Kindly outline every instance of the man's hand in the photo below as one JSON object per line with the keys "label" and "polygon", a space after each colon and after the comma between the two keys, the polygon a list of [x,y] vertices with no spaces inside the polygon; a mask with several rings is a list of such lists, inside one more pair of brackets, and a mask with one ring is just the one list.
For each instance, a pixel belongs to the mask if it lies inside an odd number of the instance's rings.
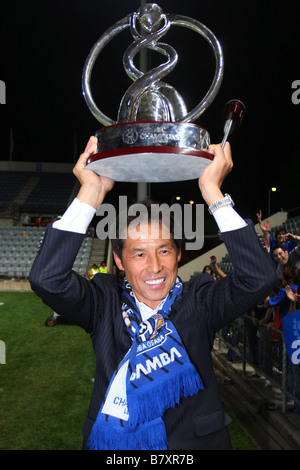
{"label": "man's hand", "polygon": [[299,235],[295,235],[290,233],[286,233],[285,236],[285,241],[295,241],[299,243],[300,239],[300,236]]}
{"label": "man's hand", "polygon": [[110,178],[102,176],[99,176],[91,170],[86,169],[86,163],[89,157],[95,153],[97,149],[97,138],[92,135],[89,140],[84,152],[80,156],[73,170],[73,172],[81,184],[81,187],[77,197],[80,201],[90,205],[97,209],[103,201],[106,195],[114,186],[114,181]]}
{"label": "man's hand", "polygon": [[271,308],[270,307],[270,305],[268,301],[270,298],[270,296],[268,296],[264,301],[264,307],[267,309]]}
{"label": "man's hand", "polygon": [[262,222],[262,213],[260,209],[259,212],[257,214],[257,219],[261,229],[264,234],[267,234],[269,232],[272,225],[269,219],[268,219],[264,222]]}
{"label": "man's hand", "polygon": [[221,144],[215,145],[210,145],[208,151],[214,155],[214,159],[211,164],[208,165],[200,177],[198,182],[201,193],[208,206],[214,202],[224,197],[221,191],[221,186],[224,180],[231,170],[233,166],[230,145],[227,141],[223,150]]}
{"label": "man's hand", "polygon": [[257,215],[257,219],[259,223],[262,223],[262,212],[260,208],[259,211],[256,215]]}
{"label": "man's hand", "polygon": [[289,285],[287,285],[285,291],[286,295],[290,301],[297,303],[299,303],[300,301],[300,295],[298,293],[298,288],[297,290],[296,288],[294,293]]}
{"label": "man's hand", "polygon": [[290,301],[290,305],[289,307],[288,314],[294,312],[297,308],[297,304],[299,304],[300,302],[300,296],[298,293],[298,288],[297,290],[296,288],[294,293],[289,285],[287,285],[285,291],[287,297]]}

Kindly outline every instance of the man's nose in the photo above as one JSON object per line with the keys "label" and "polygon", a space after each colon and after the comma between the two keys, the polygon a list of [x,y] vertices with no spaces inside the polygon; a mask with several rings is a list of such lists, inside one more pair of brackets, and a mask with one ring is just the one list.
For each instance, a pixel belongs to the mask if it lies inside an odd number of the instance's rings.
{"label": "man's nose", "polygon": [[160,271],[161,269],[161,262],[159,257],[157,254],[153,254],[149,256],[148,261],[148,269],[155,273]]}

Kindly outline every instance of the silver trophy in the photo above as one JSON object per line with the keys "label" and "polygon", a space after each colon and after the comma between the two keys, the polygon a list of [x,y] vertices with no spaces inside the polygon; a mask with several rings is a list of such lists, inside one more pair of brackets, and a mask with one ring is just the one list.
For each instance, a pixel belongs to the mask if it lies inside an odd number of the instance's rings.
{"label": "silver trophy", "polygon": [[[213,159],[213,155],[206,151],[210,143],[209,133],[204,129],[192,123],[206,110],[213,101],[221,85],[224,67],[222,49],[214,34],[204,25],[193,19],[181,15],[165,14],[157,4],[149,3],[141,7],[135,12],[118,21],[101,36],[90,52],[84,67],[82,83],[84,97],[91,112],[105,127],[99,129],[95,134],[98,139],[97,153],[88,159],[87,167],[100,175],[111,177],[114,181],[135,182],[169,182],[189,180],[198,178]],[[169,45],[159,41],[168,32],[171,26],[179,26],[188,28],[203,36],[208,42],[213,50],[216,66],[212,84],[202,101],[188,113],[183,99],[173,87],[161,80],[174,69],[178,60],[177,52]],[[133,81],[121,100],[116,122],[99,110],[92,97],[90,82],[94,64],[101,51],[115,36],[129,27],[134,40],[124,53],[123,62],[126,73]],[[146,48],[159,53],[168,58],[166,62],[146,72],[142,72],[134,64],[135,55]],[[240,123],[244,110],[241,102],[234,100],[234,105],[230,106],[230,116],[223,131],[228,135],[232,127],[228,122]]]}

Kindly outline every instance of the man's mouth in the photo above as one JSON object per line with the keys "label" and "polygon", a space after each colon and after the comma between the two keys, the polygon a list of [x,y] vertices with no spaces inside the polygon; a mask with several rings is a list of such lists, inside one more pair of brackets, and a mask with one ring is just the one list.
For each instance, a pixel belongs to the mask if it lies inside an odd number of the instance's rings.
{"label": "man's mouth", "polygon": [[162,284],[165,280],[167,278],[162,277],[164,278],[162,278],[151,280],[147,280],[145,281],[147,285],[152,286],[156,286]]}

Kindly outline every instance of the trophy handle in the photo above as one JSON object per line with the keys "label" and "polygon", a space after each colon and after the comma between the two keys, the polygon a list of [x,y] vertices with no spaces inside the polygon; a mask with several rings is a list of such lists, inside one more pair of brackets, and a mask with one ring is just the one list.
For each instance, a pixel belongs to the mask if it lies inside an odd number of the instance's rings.
{"label": "trophy handle", "polygon": [[222,49],[220,44],[213,32],[200,22],[191,18],[179,15],[170,15],[170,20],[172,24],[185,27],[194,31],[202,35],[210,45],[214,53],[216,65],[213,81],[208,91],[205,96],[199,104],[182,119],[183,122],[192,122],[195,120],[208,108],[215,98],[220,88],[224,73],[224,61]]}
{"label": "trophy handle", "polygon": [[94,45],[89,54],[86,60],[83,71],[82,78],[82,84],[83,94],[88,107],[95,118],[99,121],[105,126],[116,124],[116,122],[104,114],[97,106],[93,99],[90,88],[90,84],[92,71],[96,60],[98,56],[102,50],[107,44],[113,38],[122,31],[130,26],[131,16],[132,15],[128,15],[116,23],[105,32],[98,40]]}
{"label": "trophy handle", "polygon": [[[210,106],[219,90],[223,78],[224,68],[224,63],[222,50],[219,42],[213,33],[203,24],[191,18],[179,15],[166,15],[171,24],[188,28],[202,35],[208,42],[212,48],[215,56],[216,67],[213,81],[208,91],[203,99],[194,109],[183,116],[180,116],[180,121],[185,122],[191,122],[195,120]],[[112,38],[131,25],[132,13],[125,17],[116,23],[103,34],[95,44],[91,50],[86,60],[82,77],[82,82],[83,94],[88,107],[95,118],[106,127],[117,123],[107,116],[98,108],[93,99],[90,89],[90,83],[93,67],[96,60],[101,51]],[[162,71],[162,76],[166,75]]]}

